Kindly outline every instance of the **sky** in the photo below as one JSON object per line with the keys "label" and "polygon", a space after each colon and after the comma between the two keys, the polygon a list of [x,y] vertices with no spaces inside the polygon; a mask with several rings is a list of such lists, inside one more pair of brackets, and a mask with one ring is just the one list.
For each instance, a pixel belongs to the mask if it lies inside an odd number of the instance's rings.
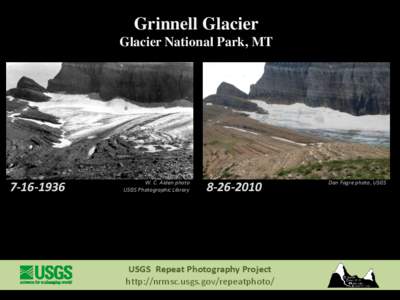
{"label": "sky", "polygon": [[234,85],[238,88],[247,93],[249,93],[250,89],[250,85],[256,83],[261,77],[263,73],[264,69],[265,62],[259,63],[252,63],[236,62],[234,63],[203,63],[203,98],[211,94],[215,94],[216,90],[220,83],[224,81]]}
{"label": "sky", "polygon": [[17,63],[7,63],[6,66],[7,70],[6,75],[6,90],[11,88],[15,88],[19,79],[23,76],[31,78],[44,87],[47,88],[47,84],[48,80],[54,78],[56,74],[60,71],[61,67],[61,62],[53,62],[49,63],[37,62],[31,63],[33,62],[19,62]]}
{"label": "sky", "polygon": [[[210,95],[215,93],[217,88],[221,82],[225,81],[234,85],[245,92],[248,93],[250,89],[250,85],[256,83],[263,73],[265,63],[252,63],[237,62],[233,63],[203,63],[203,97]],[[18,81],[23,75],[31,78],[46,88],[48,80],[54,78],[61,68],[61,63],[57,62],[46,63],[42,62],[26,63],[28,62],[22,62],[18,63],[7,63],[6,90],[16,87]]]}

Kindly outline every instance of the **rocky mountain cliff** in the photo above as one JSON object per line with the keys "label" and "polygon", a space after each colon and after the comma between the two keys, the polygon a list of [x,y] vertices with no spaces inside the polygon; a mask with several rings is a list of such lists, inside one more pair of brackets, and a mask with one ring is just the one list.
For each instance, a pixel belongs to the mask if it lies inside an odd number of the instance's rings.
{"label": "rocky mountain cliff", "polygon": [[248,95],[244,92],[235,86],[226,82],[223,82],[218,86],[216,95],[225,95],[237,97],[244,99],[248,99]]}
{"label": "rocky mountain cliff", "polygon": [[284,104],[289,104],[300,102],[312,107],[323,106],[356,115],[377,114],[390,114],[390,63],[318,63],[278,62],[266,63],[264,73],[257,83],[251,86],[249,97],[255,99],[262,99],[269,103]]}
{"label": "rocky mountain cliff", "polygon": [[83,93],[99,93],[100,97],[107,100],[117,97],[122,97],[139,102],[168,102],[180,99],[187,99],[192,101],[193,97],[193,63],[179,62],[140,62],[116,63],[63,63],[61,70],[54,79],[49,80],[47,91],[52,92]]}
{"label": "rocky mountain cliff", "polygon": [[30,101],[39,102],[45,102],[50,100],[50,97],[45,95],[44,93],[46,89],[33,80],[24,76],[20,78],[17,84],[17,87],[11,89],[6,92],[6,95]]}

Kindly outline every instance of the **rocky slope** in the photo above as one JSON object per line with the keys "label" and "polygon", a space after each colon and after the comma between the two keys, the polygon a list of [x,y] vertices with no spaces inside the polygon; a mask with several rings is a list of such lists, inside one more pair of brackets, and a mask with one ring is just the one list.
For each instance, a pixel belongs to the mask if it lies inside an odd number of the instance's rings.
{"label": "rocky slope", "polygon": [[17,84],[17,88],[22,88],[34,90],[42,93],[47,92],[45,91],[47,90],[32,79],[24,76],[22,77],[21,77]]}
{"label": "rocky slope", "polygon": [[[139,148],[132,147],[130,143],[119,137],[112,137],[106,140],[99,140],[94,142],[89,140],[83,140],[64,148],[54,148],[48,145],[40,145],[33,144],[31,139],[24,137],[23,134],[32,132],[31,128],[19,129],[16,134],[7,127],[8,136],[13,135],[13,139],[7,138],[7,157],[6,176],[10,179],[64,179],[129,179],[133,180],[154,179],[192,179],[193,173],[193,159],[191,150],[181,149],[174,151],[161,151],[153,153],[146,152]],[[96,148],[88,157],[88,150],[92,149]]]}
{"label": "rocky slope", "polygon": [[[269,125],[249,118],[243,114],[235,113],[231,110],[218,105],[208,106],[204,104],[203,111],[203,174],[205,178],[216,179],[305,179],[299,175],[282,177],[283,171],[311,164],[334,161],[345,161],[362,158],[368,159],[389,158],[389,148],[375,147],[363,144],[344,143],[303,134],[292,130]],[[320,179],[326,179],[335,178],[335,172],[320,175]],[[382,174],[386,178],[389,174]]]}
{"label": "rocky slope", "polygon": [[284,104],[290,104],[301,102],[313,107],[320,106],[328,107],[355,115],[376,114],[390,114],[390,63],[318,63],[278,62],[266,63],[264,73],[257,83],[251,86],[249,97],[255,99],[262,99],[269,103]]}
{"label": "rocky slope", "polygon": [[248,97],[248,95],[244,92],[235,86],[231,84],[224,82],[223,82],[218,86],[216,95],[224,95],[238,97],[243,99],[247,99]]}
{"label": "rocky slope", "polygon": [[45,102],[50,100],[50,97],[45,95],[44,93],[46,90],[45,88],[41,86],[33,80],[29,78],[25,77],[22,77],[18,82],[16,88],[11,89],[6,92],[6,95],[9,96],[26,100],[37,102]]}
{"label": "rocky slope", "polygon": [[258,105],[247,100],[248,95],[233,85],[225,82],[222,82],[217,89],[217,93],[209,96],[204,99],[205,103],[215,104],[232,108],[238,110],[253,112],[264,114],[268,112],[258,106]]}
{"label": "rocky slope", "polygon": [[54,79],[48,81],[48,92],[64,92],[72,94],[78,94],[99,93],[100,97],[105,100],[109,100],[116,97],[120,97],[139,102],[167,102],[179,99],[193,100],[193,68],[192,63],[178,62],[162,62],[152,63],[130,62],[128,63],[63,63],[61,70]]}

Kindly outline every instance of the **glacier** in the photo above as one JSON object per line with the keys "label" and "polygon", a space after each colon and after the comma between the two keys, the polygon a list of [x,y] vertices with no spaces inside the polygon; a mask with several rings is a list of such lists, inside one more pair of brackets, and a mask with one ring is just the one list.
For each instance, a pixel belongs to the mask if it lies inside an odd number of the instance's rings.
{"label": "glacier", "polygon": [[135,141],[144,145],[143,149],[148,149],[148,152],[154,152],[153,144],[161,145],[168,151],[173,151],[177,145],[191,147],[193,136],[193,108],[180,106],[170,107],[159,106],[155,107],[143,107],[118,98],[108,101],[97,100],[86,94],[78,94],[44,93],[52,98],[47,102],[34,102],[28,101],[30,106],[35,107],[42,112],[53,115],[59,118],[61,124],[59,128],[63,131],[63,139],[53,147],[62,148],[84,139],[105,139],[117,135],[129,141]]}
{"label": "glacier", "polygon": [[269,104],[260,100],[249,100],[268,112],[268,114],[260,114],[253,112],[239,111],[246,114],[250,117],[261,122],[276,126],[289,128],[331,139],[360,143],[389,146],[390,144],[390,115],[372,115],[356,116],[325,107],[310,107],[302,103],[297,103],[288,105],[276,104]]}

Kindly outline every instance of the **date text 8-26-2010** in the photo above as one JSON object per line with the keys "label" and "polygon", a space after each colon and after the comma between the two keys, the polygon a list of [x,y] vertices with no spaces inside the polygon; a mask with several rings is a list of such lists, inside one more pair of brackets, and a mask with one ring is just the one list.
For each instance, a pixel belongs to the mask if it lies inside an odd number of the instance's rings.
{"label": "date text 8-26-2010", "polygon": [[207,186],[206,191],[209,192],[258,192],[262,191],[263,186],[262,182],[239,182],[241,181],[235,182],[212,182],[212,181],[207,183]]}

